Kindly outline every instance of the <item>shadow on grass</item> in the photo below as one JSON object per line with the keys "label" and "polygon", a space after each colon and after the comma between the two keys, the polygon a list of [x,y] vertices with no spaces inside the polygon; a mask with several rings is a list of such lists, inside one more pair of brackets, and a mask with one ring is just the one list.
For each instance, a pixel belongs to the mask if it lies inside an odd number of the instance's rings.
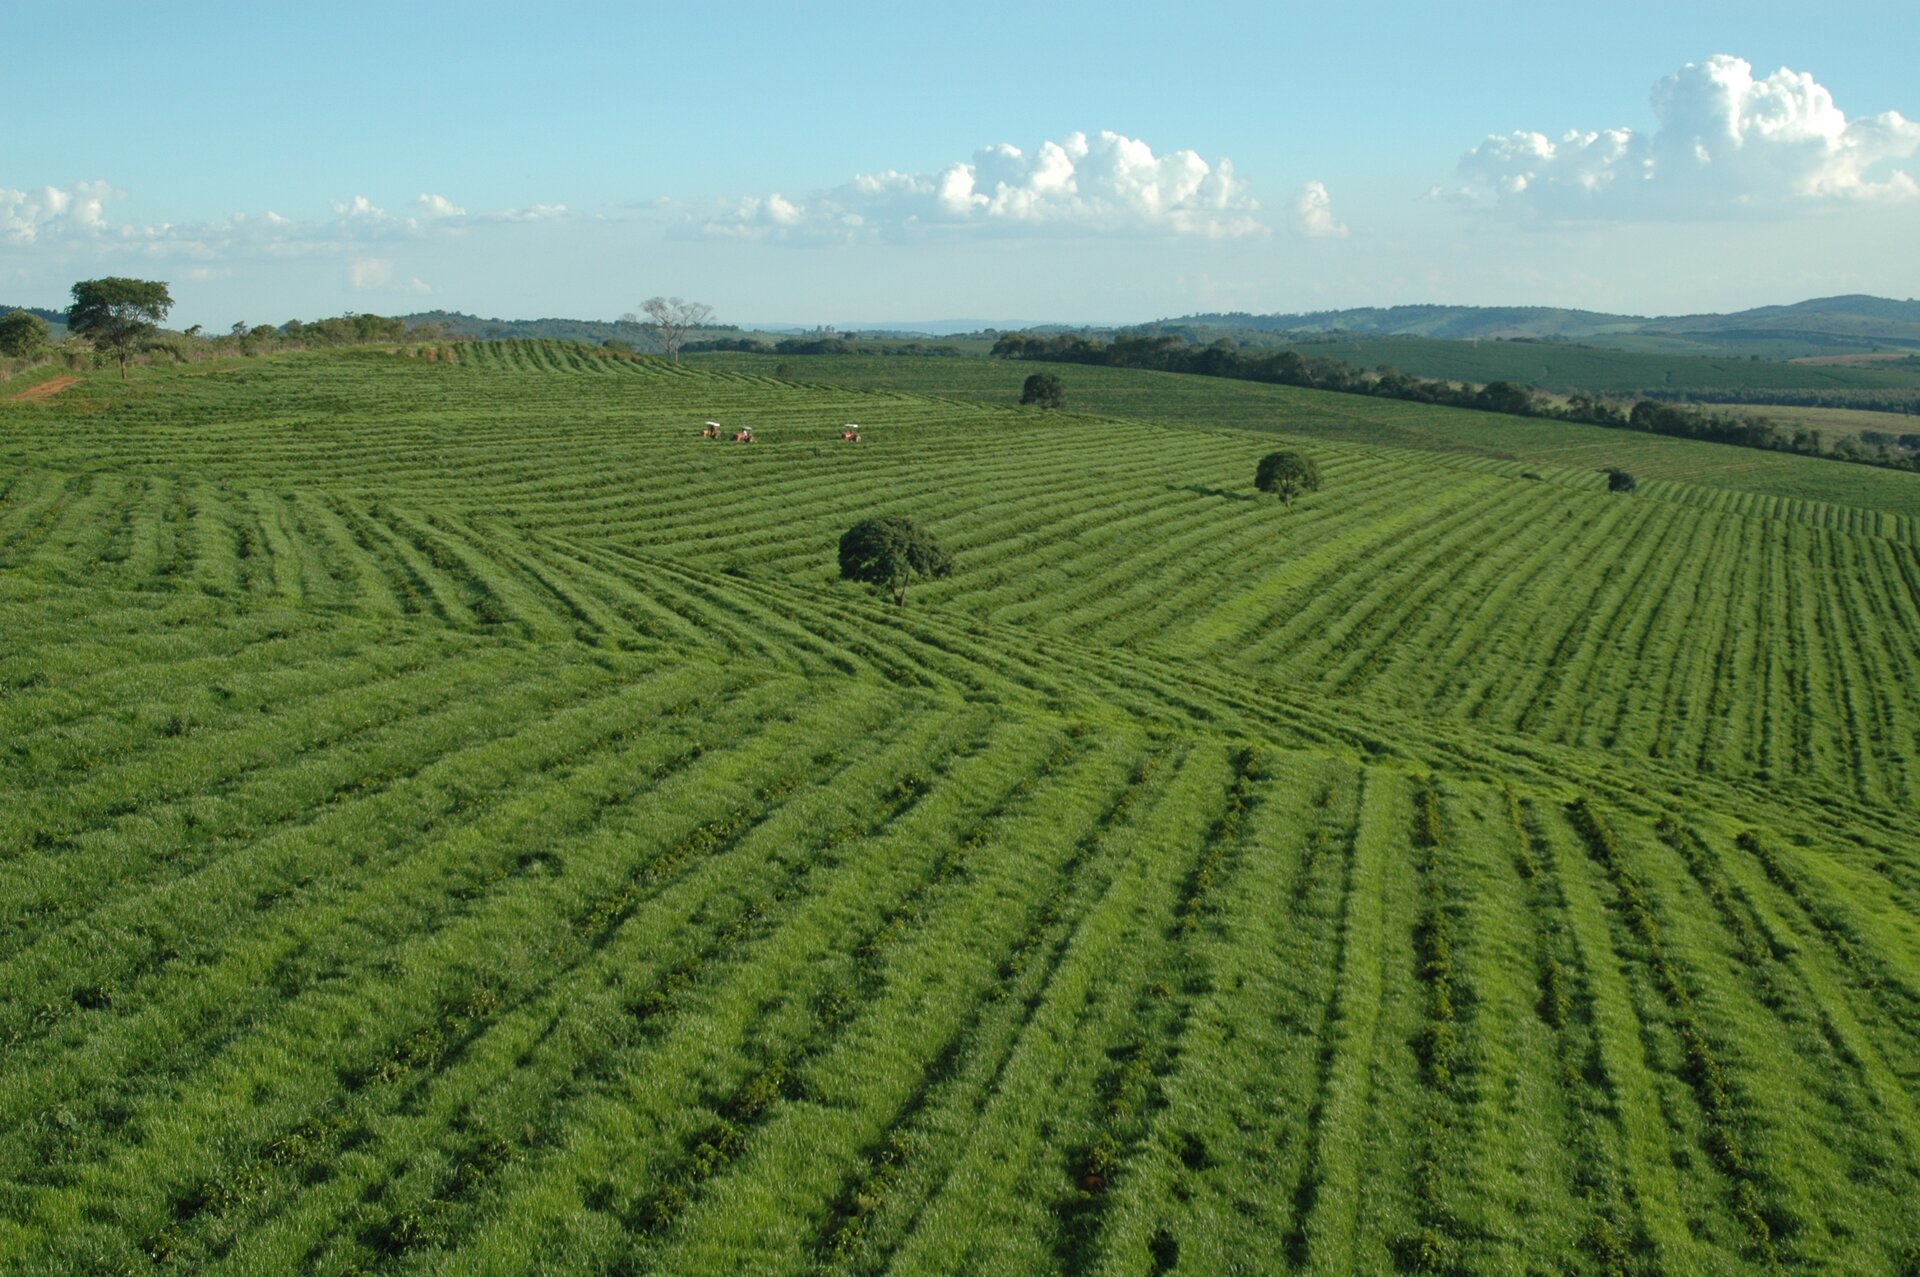
{"label": "shadow on grass", "polygon": [[1170,491],[1185,491],[1204,496],[1218,497],[1238,501],[1251,501],[1257,499],[1253,495],[1235,491],[1199,485],[1175,485],[1169,484],[1165,487]]}

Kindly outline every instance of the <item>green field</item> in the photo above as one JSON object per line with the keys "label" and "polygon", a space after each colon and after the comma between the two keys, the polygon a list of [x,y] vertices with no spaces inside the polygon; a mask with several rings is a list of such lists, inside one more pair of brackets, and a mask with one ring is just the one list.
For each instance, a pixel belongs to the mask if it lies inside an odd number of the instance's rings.
{"label": "green field", "polygon": [[[819,387],[880,389],[1003,406],[1017,404],[1023,381],[1038,368],[1056,372],[1066,384],[1068,410],[1169,424],[1263,431],[1358,444],[1378,444],[1506,462],[1594,471],[1593,486],[1605,486],[1598,472],[1612,465],[1627,468],[1640,479],[1677,480],[1669,500],[1750,507],[1757,495],[1792,504],[1809,501],[1826,518],[1835,506],[1920,516],[1920,484],[1915,475],[1788,454],[1648,435],[1640,432],[1477,412],[1229,379],[1073,364],[1038,364],[1027,361],[829,356],[781,360],[757,355],[699,355],[692,366],[767,376],[784,361],[802,383]],[[1893,429],[1911,419],[1893,414],[1871,414]]]}
{"label": "green field", "polygon": [[[291,356],[89,379],[0,414],[0,1271],[298,1273],[1920,1272],[1920,477],[1838,463],[1233,382],[1065,367],[1071,415],[1004,407],[1030,368],[982,360],[793,360],[808,384],[770,378],[771,358],[707,356],[679,368],[549,342]],[[914,586],[903,609],[835,578],[838,535],[872,513],[910,514],[953,550],[954,575]],[[1251,491],[1256,459],[1282,442],[1311,451],[1327,485],[1286,511]],[[697,439],[706,418],[755,427],[752,447]],[[1609,496],[1598,464],[1639,473],[1636,496]]]}
{"label": "green field", "polygon": [[1920,373],[1906,366],[1816,364],[1730,355],[1718,357],[1627,351],[1570,343],[1498,340],[1465,341],[1418,338],[1366,338],[1302,342],[1292,347],[1304,356],[1334,358],[1369,369],[1388,364],[1412,376],[1483,382],[1509,380],[1555,392],[1584,391],[1597,394],[1749,389],[1819,391],[1909,389],[1920,393]]}

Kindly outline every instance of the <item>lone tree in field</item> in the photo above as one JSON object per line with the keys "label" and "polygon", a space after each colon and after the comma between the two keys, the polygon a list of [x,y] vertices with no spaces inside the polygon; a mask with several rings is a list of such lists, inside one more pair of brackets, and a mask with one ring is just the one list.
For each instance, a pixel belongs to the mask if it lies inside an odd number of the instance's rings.
{"label": "lone tree in field", "polygon": [[909,519],[899,516],[885,516],[858,522],[842,536],[839,546],[840,578],[862,582],[890,590],[896,606],[903,606],[908,582],[914,576],[932,578],[949,576],[952,568],[951,556],[925,531]]}
{"label": "lone tree in field", "polygon": [[1608,481],[1608,490],[1612,493],[1631,493],[1635,491],[1637,486],[1635,479],[1631,474],[1618,468],[1607,468]]}
{"label": "lone tree in field", "polygon": [[1310,492],[1318,491],[1322,485],[1320,473],[1315,462],[1303,453],[1291,449],[1269,454],[1259,461],[1256,473],[1256,486],[1258,490],[1278,496],[1283,504],[1289,506],[1295,497]]}
{"label": "lone tree in field", "polygon": [[1050,372],[1041,372],[1030,375],[1025,381],[1020,401],[1021,405],[1035,405],[1044,409],[1064,409],[1064,386],[1058,375]]}
{"label": "lone tree in field", "polygon": [[17,310],[0,318],[0,355],[19,357],[30,357],[37,354],[49,344],[49,330],[47,324],[38,316],[29,312]]}
{"label": "lone tree in field", "polygon": [[711,306],[675,297],[655,296],[643,302],[640,314],[630,313],[622,316],[622,322],[638,324],[650,335],[657,339],[673,361],[677,363],[679,351],[689,332],[710,323],[713,313]]}
{"label": "lone tree in field", "polygon": [[117,354],[123,381],[129,355],[144,346],[158,333],[158,326],[173,305],[166,282],[110,277],[74,283],[71,290],[73,301],[67,312],[68,328],[87,339],[97,349]]}

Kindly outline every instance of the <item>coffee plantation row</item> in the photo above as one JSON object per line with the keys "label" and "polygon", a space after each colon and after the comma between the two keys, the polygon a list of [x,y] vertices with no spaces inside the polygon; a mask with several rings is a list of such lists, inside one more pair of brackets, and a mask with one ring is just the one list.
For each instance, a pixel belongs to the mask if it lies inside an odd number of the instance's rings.
{"label": "coffee plantation row", "polygon": [[[1299,391],[1194,418],[1191,390],[1143,374],[1126,417],[1092,417],[637,359],[555,342],[302,354],[95,379],[0,412],[0,1218],[0,1268],[31,1272],[1126,1273],[1261,1271],[1900,1272],[1920,1255],[1920,540],[1909,478],[1773,455],[1749,490],[1680,441],[1636,439],[1639,492],[1610,496],[1604,475],[1512,447],[1433,451],[1314,426],[1344,405]],[[904,608],[836,576],[836,538],[871,514],[908,514],[953,552],[953,575],[911,585]],[[1253,491],[1254,464],[1280,439],[1312,452],[1326,483],[1287,509]],[[753,427],[754,445],[700,439],[706,420]],[[904,379],[956,361],[887,359]]]}

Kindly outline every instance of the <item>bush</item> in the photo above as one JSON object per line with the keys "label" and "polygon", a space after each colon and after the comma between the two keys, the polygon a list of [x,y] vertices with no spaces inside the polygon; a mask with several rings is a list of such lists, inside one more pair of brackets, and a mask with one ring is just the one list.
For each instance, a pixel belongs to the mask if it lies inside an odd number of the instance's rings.
{"label": "bush", "polygon": [[1322,480],[1316,464],[1309,456],[1297,451],[1287,450],[1270,454],[1261,459],[1257,466],[1255,486],[1258,490],[1276,495],[1287,506],[1297,495],[1320,490]]}
{"label": "bush", "polygon": [[43,353],[50,344],[48,324],[38,316],[25,311],[17,310],[0,318],[0,355],[29,358]]}
{"label": "bush", "polygon": [[1634,477],[1626,471],[1616,468],[1608,468],[1606,472],[1608,476],[1608,491],[1614,493],[1631,493],[1635,491],[1637,486]]}
{"label": "bush", "polygon": [[1064,407],[1064,387],[1059,375],[1049,372],[1031,374],[1025,381],[1020,402],[1023,405],[1034,405],[1044,409],[1060,409]]}

